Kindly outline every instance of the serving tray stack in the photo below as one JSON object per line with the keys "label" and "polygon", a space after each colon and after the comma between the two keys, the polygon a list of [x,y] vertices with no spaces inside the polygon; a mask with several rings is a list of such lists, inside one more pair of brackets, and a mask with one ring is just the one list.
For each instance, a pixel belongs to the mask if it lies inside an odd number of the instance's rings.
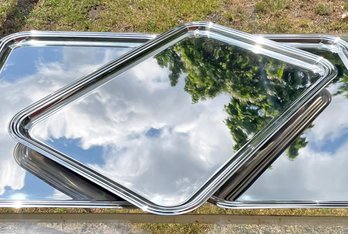
{"label": "serving tray stack", "polygon": [[[2,39],[0,85],[2,98],[2,132],[0,140],[3,163],[0,202],[0,207],[101,207],[110,208],[137,207],[145,211],[162,215],[182,214],[196,209],[207,201],[226,208],[281,207],[304,207],[345,206],[347,190],[338,185],[328,193],[319,193],[322,183],[311,179],[311,172],[333,167],[338,171],[344,166],[342,153],[336,157],[335,147],[339,148],[346,142],[344,108],[346,87],[347,43],[338,37],[318,35],[252,35],[207,22],[195,22],[180,26],[160,35],[64,32],[29,32],[14,34]],[[291,172],[280,177],[279,173],[286,171],[299,161],[303,166],[292,167],[305,178],[296,183],[291,183]],[[314,168],[310,167],[316,159],[325,162]],[[327,121],[337,118],[337,123],[329,127]],[[346,174],[336,173],[343,181]],[[337,108],[338,116],[330,118]],[[284,187],[291,192],[283,193]],[[307,178],[312,184],[306,184]]]}

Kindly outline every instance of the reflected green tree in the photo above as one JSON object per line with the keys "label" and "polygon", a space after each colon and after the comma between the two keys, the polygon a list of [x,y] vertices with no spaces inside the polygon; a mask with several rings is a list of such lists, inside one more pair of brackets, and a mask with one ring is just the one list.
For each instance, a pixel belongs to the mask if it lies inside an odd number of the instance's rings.
{"label": "reflected green tree", "polygon": [[[309,73],[305,70],[292,66],[269,57],[258,54],[211,39],[203,37],[201,38],[192,38],[184,40],[165,50],[156,56],[157,61],[160,66],[168,68],[170,72],[170,82],[172,86],[176,85],[181,76],[185,81],[185,91],[191,95],[193,103],[213,97],[223,93],[230,96],[230,101],[225,107],[228,116],[225,122],[228,127],[235,142],[234,149],[237,150],[243,146],[252,136],[263,128],[277,116],[278,116],[313,82],[318,78]],[[307,140],[303,137],[299,137],[294,142],[287,150],[288,157],[292,159],[298,155],[299,149],[307,145]]]}
{"label": "reflected green tree", "polygon": [[[333,87],[337,87],[333,90],[331,90],[333,96],[342,95],[344,95],[347,99],[348,97],[348,71],[341,59],[337,54],[330,52],[328,52],[323,50],[313,49],[315,50],[308,49],[308,51],[323,57],[327,59],[336,67],[337,71],[337,76],[333,81],[330,86]],[[288,155],[290,159],[295,159],[298,154],[300,149],[306,146],[308,143],[306,139],[305,134],[302,134],[298,137],[297,137],[287,149],[287,155]],[[312,128],[315,124],[311,124],[308,128],[308,129]]]}
{"label": "reflected green tree", "polygon": [[307,146],[308,142],[305,136],[302,135],[294,139],[292,143],[290,144],[286,150],[286,153],[288,157],[290,160],[294,160],[299,154],[299,150],[304,147]]}
{"label": "reflected green tree", "polygon": [[333,86],[336,86],[336,89],[331,91],[333,96],[344,95],[347,99],[348,97],[348,70],[343,63],[340,57],[335,53],[317,50],[307,50],[310,52],[314,53],[323,57],[327,59],[336,67],[337,71],[337,77],[332,81]]}

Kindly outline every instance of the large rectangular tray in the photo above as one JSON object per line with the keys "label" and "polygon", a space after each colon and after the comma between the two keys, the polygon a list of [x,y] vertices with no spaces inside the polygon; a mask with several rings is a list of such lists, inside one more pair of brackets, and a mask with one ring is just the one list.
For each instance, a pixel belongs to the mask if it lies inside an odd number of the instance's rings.
{"label": "large rectangular tray", "polygon": [[[344,138],[346,134],[344,117],[340,114],[343,110],[345,84],[348,68],[348,43],[338,37],[326,35],[262,35],[268,38],[302,49],[308,50],[313,53],[319,54],[328,59],[338,68],[339,75],[327,88],[332,95],[332,102],[326,110],[312,123],[310,127],[289,145],[262,162],[256,160],[250,164],[249,169],[255,166],[256,170],[246,170],[239,175],[240,181],[237,176],[234,181],[232,180],[211,200],[219,206],[227,208],[304,208],[347,207],[347,191],[344,186],[345,176],[345,164],[335,152],[347,142]],[[331,118],[337,118],[337,122],[332,120]],[[327,131],[333,134],[326,135]],[[270,165],[272,169],[266,170]],[[334,177],[334,173],[340,173]],[[331,120],[328,124],[327,120]],[[318,175],[314,177],[310,175]]]}
{"label": "large rectangular tray", "polygon": [[[147,211],[159,214],[180,214],[194,209],[208,199],[222,184],[275,134],[307,103],[329,82],[335,77],[334,67],[326,60],[311,54],[257,37],[209,23],[192,23],[177,28],[162,35],[95,72],[19,113],[11,122],[10,129],[20,142],[84,176],[106,189],[124,198],[135,205]],[[247,133],[252,138],[242,141],[238,148],[227,153],[222,151],[213,153],[222,157],[213,159],[210,153],[208,158],[200,158],[205,162],[204,167],[190,171],[177,169],[185,165],[186,169],[197,167],[199,160],[195,159],[190,163],[185,155],[178,160],[162,161],[168,152],[155,157],[134,158],[132,162],[121,161],[121,167],[104,170],[100,166],[119,165],[102,162],[93,166],[100,158],[100,153],[95,153],[85,161],[83,157],[91,153],[90,146],[97,143],[93,141],[78,142],[82,136],[75,132],[69,135],[60,135],[60,130],[50,128],[49,120],[56,118],[53,125],[58,126],[64,114],[70,119],[62,124],[72,123],[67,129],[80,129],[95,139],[101,144],[112,144],[115,140],[119,143],[121,138],[109,139],[102,135],[111,129],[116,129],[126,123],[114,118],[123,113],[103,115],[107,111],[103,105],[114,100],[119,101],[117,105],[113,105],[113,110],[121,105],[121,111],[128,100],[139,102],[136,95],[141,95],[141,90],[125,91],[130,87],[134,87],[131,72],[135,72],[140,83],[146,91],[153,92],[168,85],[168,74],[155,78],[148,75],[149,72],[158,72],[157,66],[166,67],[173,73],[169,77],[172,86],[176,85],[183,74],[188,72],[191,63],[198,61],[188,56],[172,65],[168,59],[174,59],[186,49],[193,56],[198,55],[194,47],[187,47],[192,42],[192,46],[205,46],[203,60],[216,53],[223,53],[233,50],[232,55],[239,52],[240,56],[235,58],[240,69],[247,66],[241,55],[247,53],[247,63],[261,61],[272,68],[266,69],[266,74],[272,79],[264,82],[278,82],[274,79],[300,78],[301,83],[293,87],[302,87],[301,92],[294,94],[289,102],[284,102],[269,122],[256,131]],[[165,134],[171,134],[175,131],[184,131],[180,137],[185,137],[185,128],[189,127],[188,121],[179,128],[174,124],[173,128],[165,129],[174,121],[172,117],[178,119],[180,110],[170,114],[166,111],[168,123],[162,118],[156,120],[160,124],[150,125],[144,136],[150,138],[160,137],[162,129]],[[141,138],[137,129],[137,121],[132,123],[135,128],[127,127],[116,133],[130,140]],[[147,100],[162,108],[166,106],[161,101],[174,104],[170,97],[167,101],[167,91],[158,96]],[[81,154],[70,151],[59,144],[70,144],[74,147],[78,146],[87,152]],[[193,67],[193,71],[203,75],[210,63],[198,62],[200,71]],[[227,98],[222,95],[217,103],[204,103],[210,106],[199,105],[205,112]],[[110,149],[117,155],[125,152],[120,145]],[[192,102],[198,102],[200,97],[195,93],[198,90],[191,90]],[[43,141],[47,137],[43,134],[52,134],[60,137],[56,142],[51,136],[48,141]],[[160,159],[161,168],[151,168],[151,163]],[[203,125],[208,126],[212,116],[205,115]],[[141,166],[150,159],[150,167],[145,170],[146,176]],[[214,96],[214,90],[207,90],[204,99]],[[128,149],[145,150],[131,143]],[[129,109],[131,118],[137,115],[136,109]],[[135,165],[132,170],[124,171],[125,165]],[[235,68],[225,67],[222,72],[235,71]],[[82,114],[70,115],[75,110],[82,110]],[[105,120],[108,122],[96,127],[91,126]],[[85,113],[82,109],[84,104],[90,104]],[[186,81],[185,90],[190,93],[190,87]],[[204,146],[209,142],[199,137]],[[120,78],[121,74],[127,74],[130,78]],[[93,102],[100,110],[92,110]],[[172,171],[174,177],[167,177],[167,173]],[[278,75],[274,74],[274,66],[278,68]],[[221,137],[218,144],[225,147]],[[222,46],[220,51],[216,50],[215,45]],[[255,105],[251,105],[249,110],[255,110]],[[212,121],[212,126],[222,119]],[[186,109],[183,113],[187,114],[192,109]],[[210,149],[218,150],[217,144]],[[215,137],[224,135],[219,131]],[[178,157],[176,151],[169,151]],[[180,75],[172,72],[178,71],[179,66]],[[156,58],[158,65],[152,63]],[[184,62],[186,68],[180,68]],[[105,147],[101,150],[108,150],[111,148]],[[251,73],[255,68],[248,68]],[[78,122],[72,121],[77,116]],[[139,105],[140,110],[146,106]],[[88,125],[82,123],[87,119]],[[164,181],[160,186],[158,180]],[[178,93],[181,89],[172,91]],[[184,99],[186,104],[188,95]],[[259,114],[263,116],[261,108]],[[200,132],[193,132],[201,136]],[[263,95],[269,96],[266,91]],[[210,112],[215,115],[219,112]],[[140,103],[145,99],[140,98]],[[233,88],[232,93],[237,92]],[[259,67],[260,72],[264,69]],[[284,72],[288,75],[283,77]],[[192,79],[194,74],[190,73]],[[158,190],[154,191],[157,185]],[[209,55],[209,51],[214,53]]]}
{"label": "large rectangular tray", "polygon": [[48,32],[33,31],[13,34],[1,39],[0,44],[0,94],[1,99],[0,106],[1,113],[0,124],[0,168],[1,172],[0,185],[0,207],[118,207],[129,206],[129,204],[116,196],[104,198],[98,194],[93,198],[75,190],[75,193],[65,194],[55,187],[45,183],[35,176],[21,168],[14,159],[13,152],[17,143],[8,133],[8,125],[13,115],[20,110],[70,83],[80,76],[85,75],[133,48],[140,45],[154,37],[153,35],[139,34],[96,33],[74,32]]}
{"label": "large rectangular tray", "polygon": [[[347,57],[342,57],[345,53],[344,47],[338,45],[343,43],[337,37],[321,35],[263,35],[285,43],[289,43],[293,46],[300,48],[311,48],[324,49],[340,55],[342,60],[345,61]],[[260,202],[242,202],[229,202],[231,207],[276,207],[334,207],[343,207],[345,206],[344,202],[325,202],[323,201],[318,204],[318,202],[301,201],[276,201],[272,202],[268,201]],[[53,201],[49,200],[47,201],[40,199],[42,201],[35,200],[29,200],[23,201],[20,199],[13,199],[4,197],[0,204],[1,207],[16,206],[20,204],[25,207],[56,206],[79,206],[79,204],[84,207],[92,207],[97,204],[96,202],[76,201],[64,201],[62,205],[62,202],[56,198]],[[28,37],[24,34],[31,35],[31,36],[27,44],[22,44],[22,46],[47,46],[51,45],[70,46],[74,45],[64,35],[64,33],[50,32],[36,32],[35,35],[40,37],[43,40],[47,39],[44,35],[48,36],[52,38],[50,43],[45,42],[37,43],[32,43],[30,39],[37,40],[29,33],[20,33],[12,36],[15,42],[19,38]],[[36,182],[35,178],[27,179],[33,183],[32,188],[42,188],[41,182]],[[107,201],[108,205],[102,204],[98,204],[104,207],[112,207],[119,206],[113,201]],[[60,36],[64,38],[65,42],[57,41],[53,39]],[[122,35],[117,41],[122,41],[122,38],[127,41],[126,35]],[[78,35],[81,37],[87,35],[83,33],[75,33],[73,34]],[[13,44],[7,44],[13,49],[18,48],[18,46],[13,46]],[[29,198],[33,199],[33,195],[27,192]],[[95,34],[97,37],[103,37],[103,35]],[[76,46],[81,46],[81,42],[76,44]],[[109,38],[116,35],[109,34]],[[141,37],[148,37],[145,35],[138,35]],[[223,201],[218,204],[223,206]],[[101,44],[97,46],[105,46],[105,44]],[[32,177],[29,173],[26,177]],[[128,204],[120,202],[120,205]],[[86,41],[85,44],[90,42]],[[101,38],[98,39],[100,42]],[[38,194],[34,192],[33,194]]]}

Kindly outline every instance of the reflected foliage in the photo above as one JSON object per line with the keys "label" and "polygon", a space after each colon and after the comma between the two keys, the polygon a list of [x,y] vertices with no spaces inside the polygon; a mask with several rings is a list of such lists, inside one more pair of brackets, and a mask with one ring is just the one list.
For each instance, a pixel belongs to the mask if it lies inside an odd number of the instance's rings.
{"label": "reflected foliage", "polygon": [[301,135],[293,140],[293,142],[287,147],[286,152],[287,155],[290,160],[294,160],[299,154],[299,150],[304,147],[307,146],[308,142],[306,138],[306,137]]}
{"label": "reflected foliage", "polygon": [[[238,150],[254,135],[279,115],[313,82],[318,78],[310,74],[306,71],[271,58],[264,56],[211,39],[203,37],[186,39],[167,49],[156,56],[159,66],[168,68],[170,72],[170,81],[172,86],[176,85],[180,77],[185,78],[185,91],[191,95],[193,103],[212,98],[223,93],[230,96],[230,102],[224,107],[229,117],[224,121],[229,129],[234,140],[234,150]],[[298,150],[307,145],[306,138],[298,138],[288,150],[288,154],[289,158],[295,158],[298,154]]]}
{"label": "reflected foliage", "polygon": [[337,76],[332,83],[334,85],[338,85],[337,90],[333,91],[333,96],[341,95],[341,94],[348,98],[348,71],[339,56],[336,54],[329,52],[314,50],[307,50],[310,52],[314,53],[323,57],[327,59],[336,67],[337,71]]}
{"label": "reflected foliage", "polygon": [[[348,72],[345,66],[340,58],[337,54],[330,52],[323,51],[317,50],[311,50],[309,49],[306,51],[316,54],[325,58],[329,60],[336,68],[338,73],[336,78],[333,80],[332,85],[335,86],[338,84],[337,90],[333,91],[333,96],[341,95],[341,94],[348,98]],[[287,148],[286,152],[290,159],[295,159],[298,154],[300,149],[304,147],[309,143],[306,139],[305,134],[302,134],[293,141],[291,145]],[[315,126],[312,124],[307,128],[309,129]]]}

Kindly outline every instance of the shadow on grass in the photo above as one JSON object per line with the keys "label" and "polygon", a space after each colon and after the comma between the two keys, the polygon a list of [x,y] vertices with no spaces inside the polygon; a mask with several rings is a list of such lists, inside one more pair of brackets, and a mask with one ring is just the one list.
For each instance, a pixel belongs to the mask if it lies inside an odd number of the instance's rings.
{"label": "shadow on grass", "polygon": [[26,22],[27,17],[35,6],[38,1],[39,0],[18,0],[9,10],[6,15],[6,16],[5,20],[1,23],[0,28],[0,35],[4,36],[13,33],[20,31],[21,31]]}

